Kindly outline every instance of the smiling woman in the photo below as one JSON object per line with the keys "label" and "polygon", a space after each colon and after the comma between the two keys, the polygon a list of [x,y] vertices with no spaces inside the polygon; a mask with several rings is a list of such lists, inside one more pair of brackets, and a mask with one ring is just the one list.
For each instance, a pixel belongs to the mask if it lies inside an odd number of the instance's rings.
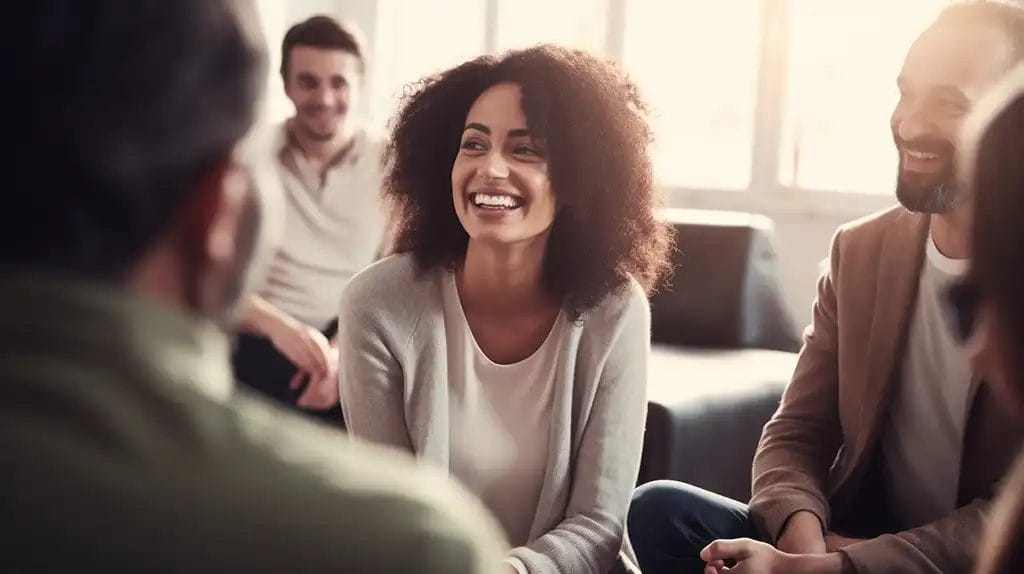
{"label": "smiling woman", "polygon": [[519,572],[608,572],[621,548],[626,507],[639,465],[644,421],[650,316],[645,293],[665,268],[670,239],[668,227],[655,220],[648,126],[635,88],[616,68],[580,51],[543,46],[495,57],[484,56],[422,81],[396,117],[387,152],[386,192],[397,209],[396,255],[354,277],[342,299],[339,323],[342,404],[353,435],[398,447],[443,467],[480,497],[502,524],[511,547],[507,566]]}
{"label": "smiling woman", "polygon": [[506,82],[494,86],[485,91],[469,111],[460,149],[453,166],[451,179],[454,205],[460,222],[469,236],[477,241],[508,244],[535,239],[545,242],[555,217],[556,203],[551,188],[543,145],[536,142],[527,126],[527,121],[521,109],[521,89],[517,84]]}
{"label": "smiling woman", "polygon": [[[519,183],[526,171],[545,173],[557,211],[549,230],[550,246],[543,263],[544,286],[575,318],[632,278],[648,289],[663,270],[669,242],[668,229],[655,221],[651,165],[648,149],[652,135],[637,90],[617,69],[580,51],[543,46],[509,53],[503,58],[484,56],[422,81],[395,120],[387,152],[391,166],[386,191],[398,207],[397,251],[411,253],[421,270],[439,266],[454,267],[465,255],[473,229],[452,206],[451,194],[460,192],[458,179],[476,172],[479,161],[492,162],[491,170],[508,170],[508,178],[490,177],[506,188]],[[491,126],[477,117],[497,117],[509,125]],[[502,118],[502,109],[509,109],[512,117]]]}

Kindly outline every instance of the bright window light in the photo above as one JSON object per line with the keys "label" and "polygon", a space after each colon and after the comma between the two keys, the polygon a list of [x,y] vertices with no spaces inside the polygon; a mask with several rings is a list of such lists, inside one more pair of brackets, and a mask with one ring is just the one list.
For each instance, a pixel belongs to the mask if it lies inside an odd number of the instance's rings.
{"label": "bright window light", "polygon": [[750,182],[758,63],[761,44],[761,2],[757,0],[674,0],[670,2],[642,0],[627,2],[623,62],[652,108],[652,118],[656,136],[654,159],[657,179],[663,184],[693,188],[746,190]]}
{"label": "bright window light", "polygon": [[780,181],[783,185],[807,189],[887,194],[893,193],[897,166],[897,155],[893,145],[889,119],[898,98],[896,80],[905,55],[914,39],[928,26],[948,0],[790,0],[787,80],[785,90],[785,109],[779,164]]}

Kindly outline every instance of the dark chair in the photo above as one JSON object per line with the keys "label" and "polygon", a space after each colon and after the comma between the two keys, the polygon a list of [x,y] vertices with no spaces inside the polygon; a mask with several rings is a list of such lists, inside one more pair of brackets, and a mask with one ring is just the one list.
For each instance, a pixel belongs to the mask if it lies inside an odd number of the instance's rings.
{"label": "dark chair", "polygon": [[684,481],[742,501],[749,500],[751,461],[764,424],[776,410],[780,397],[793,372],[800,340],[794,320],[783,298],[773,244],[771,220],[763,216],[743,213],[693,210],[665,210],[660,217],[672,223],[677,232],[677,246],[672,258],[674,273],[652,297],[652,360],[649,381],[649,411],[639,483],[665,478]]}

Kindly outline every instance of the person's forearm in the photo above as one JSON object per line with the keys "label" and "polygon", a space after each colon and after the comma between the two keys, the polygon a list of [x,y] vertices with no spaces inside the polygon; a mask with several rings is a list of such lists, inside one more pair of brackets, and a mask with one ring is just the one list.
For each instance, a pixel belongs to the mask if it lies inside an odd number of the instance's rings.
{"label": "person's forearm", "polygon": [[852,564],[846,556],[840,552],[825,554],[801,555],[791,555],[787,561],[785,571],[794,574],[856,574]]}
{"label": "person's forearm", "polygon": [[976,561],[991,502],[980,498],[936,520],[902,532],[887,534],[846,546],[842,550],[859,571],[871,572],[880,571],[912,572],[916,573],[958,571],[965,570],[967,565]]}
{"label": "person's forearm", "polygon": [[238,329],[244,332],[269,336],[273,324],[280,322],[285,318],[284,313],[275,306],[258,295],[250,295],[244,303],[236,325]]}
{"label": "person's forearm", "polygon": [[776,545],[780,550],[792,554],[822,554],[826,551],[826,547],[821,520],[813,513],[808,511],[798,511],[788,518]]}

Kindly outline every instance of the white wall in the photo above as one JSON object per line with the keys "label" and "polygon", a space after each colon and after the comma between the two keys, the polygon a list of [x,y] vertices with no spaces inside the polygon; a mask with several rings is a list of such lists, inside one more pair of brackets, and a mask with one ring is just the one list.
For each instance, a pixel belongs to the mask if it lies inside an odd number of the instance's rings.
{"label": "white wall", "polygon": [[815,296],[822,261],[828,257],[830,241],[836,229],[842,224],[863,214],[820,214],[780,213],[772,216],[776,227],[776,245],[779,255],[779,262],[786,295],[790,306],[799,325],[805,325],[811,320],[811,306]]}
{"label": "white wall", "polygon": [[835,215],[827,216],[819,215],[813,216],[798,214],[782,214],[775,217],[777,247],[779,254],[779,262],[786,295],[790,306],[799,325],[806,325],[811,319],[811,305],[816,293],[817,282],[821,268],[820,263],[828,256],[829,244],[833,234],[838,226],[848,220],[846,216]]}

